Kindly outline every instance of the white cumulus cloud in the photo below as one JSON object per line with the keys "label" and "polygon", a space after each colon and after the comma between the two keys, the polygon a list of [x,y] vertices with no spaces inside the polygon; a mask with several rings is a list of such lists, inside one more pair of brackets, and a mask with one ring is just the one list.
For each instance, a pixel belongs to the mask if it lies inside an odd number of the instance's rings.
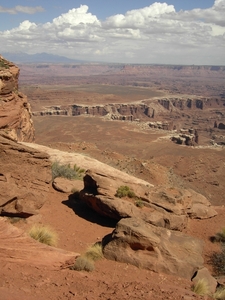
{"label": "white cumulus cloud", "polygon": [[44,10],[45,9],[40,6],[33,7],[23,6],[17,5],[19,6],[16,6],[12,8],[8,8],[0,6],[0,13],[19,14],[18,13],[34,14],[38,12],[43,12]]}
{"label": "white cumulus cloud", "polygon": [[225,0],[216,0],[211,8],[204,9],[196,8],[196,9],[177,12],[173,6],[166,3],[155,3],[147,7],[128,11],[124,14],[113,15],[102,21],[90,12],[87,5],[82,5],[77,8],[73,8],[49,22],[42,24],[36,24],[26,20],[17,27],[10,30],[0,32],[0,45],[4,45],[4,49],[0,48],[0,52],[7,51],[19,50],[30,53],[47,52],[58,54],[80,59],[116,62],[132,63],[162,63],[185,64],[225,64],[225,57],[224,53],[225,43]]}

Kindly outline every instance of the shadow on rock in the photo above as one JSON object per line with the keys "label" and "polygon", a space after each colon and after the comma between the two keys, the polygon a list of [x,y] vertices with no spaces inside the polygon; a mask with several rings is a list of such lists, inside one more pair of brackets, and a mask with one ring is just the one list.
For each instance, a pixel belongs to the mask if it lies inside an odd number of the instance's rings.
{"label": "shadow on rock", "polygon": [[90,208],[83,202],[79,199],[79,196],[75,194],[73,194],[69,195],[68,200],[66,200],[62,201],[63,204],[67,206],[73,210],[75,214],[84,219],[85,219],[90,222],[98,224],[105,227],[115,228],[117,221],[103,216],[101,216]]}

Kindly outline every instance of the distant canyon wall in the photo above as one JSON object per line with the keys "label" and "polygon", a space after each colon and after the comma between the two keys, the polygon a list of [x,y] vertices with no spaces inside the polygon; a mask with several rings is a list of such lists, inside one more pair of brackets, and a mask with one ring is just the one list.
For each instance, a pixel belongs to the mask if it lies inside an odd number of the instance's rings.
{"label": "distant canyon wall", "polygon": [[200,113],[204,111],[204,114],[208,112],[213,112],[215,116],[219,116],[221,118],[225,118],[225,100],[219,99],[205,99],[198,98],[194,99],[162,98],[164,99],[139,101],[141,103],[123,104],[112,104],[92,106],[81,105],[55,106],[46,107],[43,111],[35,112],[35,116],[55,115],[76,116],[82,115],[101,116],[106,116],[111,119],[118,120],[128,120],[132,121],[138,119],[144,121],[151,119],[159,120],[166,119],[176,119],[183,114],[187,115],[190,114]]}

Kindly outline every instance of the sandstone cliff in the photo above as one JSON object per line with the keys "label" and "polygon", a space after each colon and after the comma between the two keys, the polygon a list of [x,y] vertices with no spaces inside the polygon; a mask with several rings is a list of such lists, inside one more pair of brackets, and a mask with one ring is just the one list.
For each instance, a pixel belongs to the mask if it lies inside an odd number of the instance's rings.
{"label": "sandstone cliff", "polygon": [[18,91],[18,80],[20,71],[18,67],[12,63],[6,60],[0,55],[0,129],[2,133],[16,140],[21,141],[34,141],[34,130],[33,123],[31,117],[31,111],[30,106],[25,95]]}

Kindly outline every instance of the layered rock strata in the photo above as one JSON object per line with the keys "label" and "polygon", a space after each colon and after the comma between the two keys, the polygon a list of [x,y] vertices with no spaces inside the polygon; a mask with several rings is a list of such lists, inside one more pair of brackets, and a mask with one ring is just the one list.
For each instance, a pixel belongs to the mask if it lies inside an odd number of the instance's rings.
{"label": "layered rock strata", "polygon": [[0,128],[5,134],[14,139],[20,141],[34,141],[34,131],[33,122],[32,122],[30,105],[25,95],[18,91],[19,68],[12,63],[6,60],[0,55]]}

